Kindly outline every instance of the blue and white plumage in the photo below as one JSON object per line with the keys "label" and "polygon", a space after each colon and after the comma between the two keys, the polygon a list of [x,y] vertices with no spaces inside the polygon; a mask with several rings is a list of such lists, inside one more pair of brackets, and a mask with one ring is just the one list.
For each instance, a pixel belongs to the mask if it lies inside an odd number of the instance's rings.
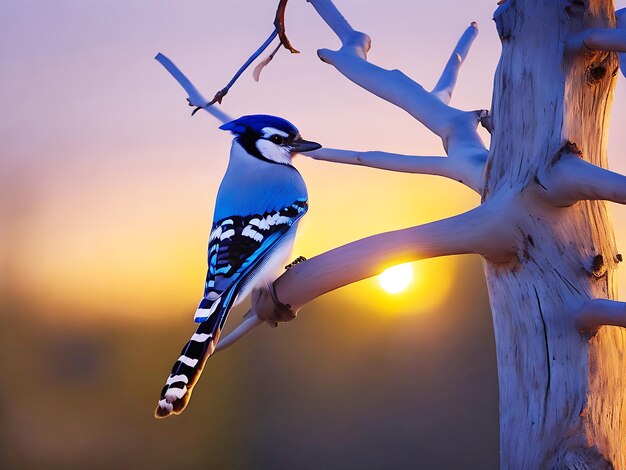
{"label": "blue and white plumage", "polygon": [[297,153],[321,148],[320,144],[303,140],[296,127],[284,119],[267,115],[253,115],[242,117],[219,128],[233,132],[234,137],[228,168],[219,188],[208,250],[208,269],[203,297],[195,313],[195,321],[200,323],[196,332],[184,347],[164,387],[155,414],[159,418],[182,412],[209,356],[213,353],[229,311],[238,302],[245,298],[252,288],[266,286],[275,280],[290,255],[298,222],[307,210],[307,190],[301,175],[292,165],[292,158]]}

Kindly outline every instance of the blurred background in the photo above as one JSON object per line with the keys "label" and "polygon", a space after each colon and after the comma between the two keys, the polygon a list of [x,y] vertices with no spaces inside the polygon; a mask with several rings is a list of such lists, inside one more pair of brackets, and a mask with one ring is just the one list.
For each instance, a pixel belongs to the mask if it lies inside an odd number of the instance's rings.
{"label": "blurred background", "polygon": [[[457,257],[413,263],[414,278],[405,290],[393,295],[382,289],[378,279],[370,279],[329,294],[304,307],[296,321],[273,329],[263,326],[230,349],[211,359],[186,413],[163,421],[153,419],[153,410],[172,363],[194,328],[192,317],[203,288],[206,265],[206,245],[216,191],[226,166],[231,139],[206,112],[191,118],[183,90],[153,58],[159,50],[170,57],[210,98],[271,32],[276,0],[184,1],[0,0],[0,324],[0,468],[9,468],[236,468],[498,468],[498,406],[494,338],[480,259]],[[281,51],[256,84],[247,72],[226,97],[222,108],[232,116],[264,112],[289,118],[310,139],[331,147],[442,156],[441,142],[408,115],[362,90],[316,58],[317,47],[338,47],[338,41],[305,0],[290,1],[286,28],[300,55]],[[302,225],[294,255],[311,256],[367,235],[432,221],[464,211],[479,203],[478,196],[460,185],[433,176],[405,175],[313,161],[300,156],[296,164],[308,182],[311,208]],[[461,32],[475,19],[482,30],[463,69],[452,105],[466,109],[488,108],[500,44],[490,19],[496,1],[438,2],[337,0],[337,5],[355,27],[373,36],[370,60],[386,68],[399,68],[428,88],[433,86]],[[610,146],[612,168],[626,173],[626,85],[621,76],[615,97]],[[626,209],[613,206],[619,247],[626,243]],[[231,314],[231,328],[246,310],[244,304]],[[626,288],[626,274],[620,273],[620,286]]]}

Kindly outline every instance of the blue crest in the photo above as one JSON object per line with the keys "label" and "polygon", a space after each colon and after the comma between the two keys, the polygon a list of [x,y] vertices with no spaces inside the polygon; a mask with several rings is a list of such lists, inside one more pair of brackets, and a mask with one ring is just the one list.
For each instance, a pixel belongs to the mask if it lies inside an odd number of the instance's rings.
{"label": "blue crest", "polygon": [[251,129],[255,134],[261,134],[263,128],[270,127],[281,131],[295,137],[299,132],[297,128],[290,122],[282,118],[270,115],[246,115],[220,126],[220,129],[230,131],[236,135],[240,135]]}

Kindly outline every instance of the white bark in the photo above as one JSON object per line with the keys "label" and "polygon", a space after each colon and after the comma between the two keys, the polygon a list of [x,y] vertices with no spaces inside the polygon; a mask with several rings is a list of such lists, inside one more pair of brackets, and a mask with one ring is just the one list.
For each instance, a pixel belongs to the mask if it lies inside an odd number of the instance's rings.
{"label": "white bark", "polygon": [[[482,113],[474,111],[467,112],[456,109],[446,104],[433,94],[428,92],[419,84],[398,70],[387,70],[365,61],[364,56],[369,44],[369,38],[362,33],[353,32],[347,36],[341,38],[343,46],[339,51],[319,50],[318,54],[323,61],[329,63],[350,80],[374,94],[406,111],[442,139],[449,157],[456,158],[486,157],[487,149],[475,130]],[[315,5],[315,0],[308,0]]]}
{"label": "white bark", "polygon": [[413,156],[377,151],[363,151],[343,150],[328,148],[324,148],[304,154],[314,159],[338,163],[366,166],[386,170],[409,173],[438,175],[458,181],[479,193],[481,192],[481,181],[484,168],[484,160],[481,156],[469,157],[461,159],[452,159],[444,157],[426,156]]}
{"label": "white bark", "polygon": [[[414,81],[398,70],[387,70],[367,62],[367,53],[372,45],[369,36],[353,29],[330,0],[308,0],[340,39],[342,46],[337,52],[322,48],[317,55],[324,61],[334,66],[339,72],[358,85],[406,111],[441,138],[449,158],[470,163],[457,163],[458,167],[474,167],[477,162],[486,161],[487,150],[476,130],[477,124],[486,116],[483,111],[462,111],[448,105],[445,97],[452,94],[458,72],[478,31],[475,23],[471,24],[462,37],[453,52],[451,60],[446,67],[438,84],[432,92],[428,92],[418,83]],[[482,188],[482,182],[480,177],[464,182],[473,188]],[[457,55],[461,55],[461,60],[454,61]]]}
{"label": "white bark", "polygon": [[618,29],[590,29],[584,33],[581,39],[584,46],[590,50],[603,51],[626,52],[626,30]]}
{"label": "white bark", "polygon": [[[506,262],[515,256],[517,242],[515,233],[511,228],[519,213],[509,208],[505,203],[494,201],[466,213],[447,219],[428,224],[376,235],[340,247],[310,259],[291,268],[275,281],[274,286],[278,299],[296,312],[308,302],[326,293],[346,285],[377,275],[389,266],[429,258],[459,254],[478,254],[498,262]],[[246,322],[221,340],[223,349],[235,342],[261,323],[255,317],[274,322],[275,304],[270,295],[261,295],[246,316]]]}
{"label": "white bark", "polygon": [[[626,8],[616,11],[616,28],[623,29],[621,30],[626,30]],[[626,78],[626,53],[622,52],[619,56],[620,67],[623,74]]]}
{"label": "white bark", "polygon": [[613,326],[626,327],[626,303],[603,299],[595,299],[585,303],[579,310],[575,312],[576,324],[580,331],[594,333],[603,326]]}
{"label": "white bark", "polygon": [[619,61],[622,72],[626,77],[626,8],[615,12],[616,23],[615,28],[590,28],[575,36],[568,42],[568,48],[571,53],[578,53],[586,51],[610,51],[619,53]]}
{"label": "white bark", "polygon": [[622,9],[615,12],[616,23],[615,28],[589,28],[569,40],[568,47],[570,52],[575,53],[585,52],[585,50],[596,51],[609,51],[622,53],[626,52],[626,9]]}
{"label": "white bark", "polygon": [[545,176],[540,178],[540,183],[544,188],[550,201],[558,206],[565,207],[583,200],[601,200],[610,201],[626,205],[626,177],[622,175],[594,165],[584,160],[578,155],[565,155],[555,165],[547,171]]}
{"label": "white bark", "polygon": [[155,58],[158,62],[162,64],[188,94],[187,100],[190,106],[202,108],[221,122],[224,123],[232,121],[232,118],[222,111],[214,106],[207,106],[208,101],[197,89],[192,83],[183,73],[171,60],[161,53],[158,53]]}
{"label": "white bark", "polygon": [[[557,175],[582,179],[580,189],[566,180],[563,185],[570,193],[557,205],[567,205],[578,197],[592,198],[599,195],[589,176],[595,167],[606,167],[606,132],[614,85],[615,55],[599,53],[564,54],[575,33],[593,28],[611,29],[614,5],[608,0],[590,0],[582,10],[571,13],[562,3],[530,0],[508,1],[502,6],[496,20],[504,48],[496,75],[492,114],[494,124],[484,200],[503,194],[518,194],[527,206],[527,217],[517,226],[527,242],[515,270],[486,261],[485,265],[496,334],[500,391],[501,445],[501,468],[626,468],[626,438],[622,423],[626,422],[626,372],[623,358],[626,342],[623,332],[613,328],[603,328],[591,340],[579,334],[576,326],[577,310],[590,299],[615,297],[614,271],[618,260],[605,203],[585,202],[562,208],[543,198],[544,175],[554,195],[564,195]],[[553,168],[565,141],[574,142],[588,163],[584,164],[567,156]],[[586,166],[583,175],[572,175],[572,165]]]}
{"label": "white bark", "polygon": [[459,71],[469,52],[471,46],[478,34],[478,25],[474,21],[467,29],[460,39],[443,71],[441,76],[431,93],[436,96],[445,103],[449,105],[458,77]]}
{"label": "white bark", "polygon": [[254,310],[250,309],[246,314],[243,321],[234,329],[222,338],[221,338],[216,347],[214,353],[216,353],[225,350],[255,328],[263,323]]}

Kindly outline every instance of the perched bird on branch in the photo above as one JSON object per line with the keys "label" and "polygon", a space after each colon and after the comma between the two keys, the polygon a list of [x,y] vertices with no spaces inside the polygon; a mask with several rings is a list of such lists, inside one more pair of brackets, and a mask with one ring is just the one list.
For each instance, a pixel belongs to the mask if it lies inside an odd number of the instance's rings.
{"label": "perched bird on branch", "polygon": [[271,286],[290,256],[298,222],[307,211],[307,191],[304,181],[292,164],[292,159],[297,153],[318,149],[322,145],[302,139],[297,128],[284,119],[267,115],[249,115],[220,126],[234,135],[228,168],[219,188],[208,248],[208,269],[203,297],[195,313],[195,321],[200,324],[176,361],[162,391],[155,414],[159,418],[181,413],[189,401],[192,389],[198,380],[207,359],[213,352],[230,309],[249,294],[252,289]]}

